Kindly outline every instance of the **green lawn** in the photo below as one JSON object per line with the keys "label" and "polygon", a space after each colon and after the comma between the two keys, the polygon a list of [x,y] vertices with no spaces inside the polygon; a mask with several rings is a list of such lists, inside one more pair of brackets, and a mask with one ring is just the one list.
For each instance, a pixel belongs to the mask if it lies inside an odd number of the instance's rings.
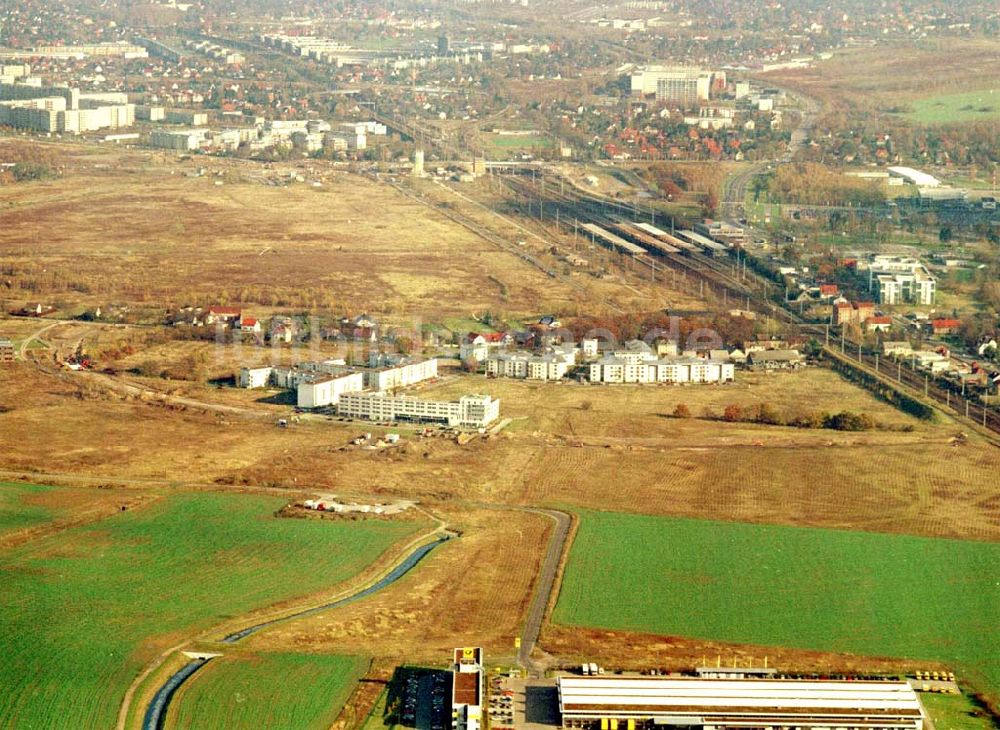
{"label": "green lawn", "polygon": [[361,730],[384,730],[388,728],[396,727],[396,725],[387,723],[385,714],[388,697],[388,688],[379,695],[374,706],[365,721],[361,726]]}
{"label": "green lawn", "polygon": [[485,137],[486,145],[492,148],[504,150],[521,149],[528,151],[534,148],[548,148],[555,144],[553,139],[543,134],[535,135],[519,135],[487,134]]}
{"label": "green lawn", "polygon": [[0,606],[0,727],[112,727],[126,687],[159,648],[228,619],[283,600],[328,589],[358,573],[397,541],[414,532],[420,524],[375,521],[343,522],[283,519],[272,517],[285,500],[266,496],[207,494],[176,494],[145,509],[118,514],[95,525],[70,529],[1,555],[2,595]]}
{"label": "green lawn", "polygon": [[19,483],[0,482],[0,536],[7,532],[34,526],[47,521],[53,517],[52,510],[41,506],[26,504],[24,498],[49,491],[53,488],[51,487]]}
{"label": "green lawn", "polygon": [[934,730],[993,730],[997,727],[990,717],[988,712],[974,704],[970,698],[964,695],[922,693],[920,696],[921,702],[933,721]]}
{"label": "green lawn", "polygon": [[212,660],[189,680],[171,704],[169,726],[175,728],[226,728],[230,730],[269,728],[288,728],[325,730],[331,726],[368,664],[362,657],[282,653],[218,658]]}
{"label": "green lawn", "polygon": [[951,94],[936,95],[908,102],[909,111],[902,113],[905,118],[921,124],[932,125],[978,121],[1000,120],[1000,88],[984,90]]}
{"label": "green lawn", "polygon": [[1000,633],[1000,544],[844,531],[741,524],[583,511],[554,616],[556,623],[650,632],[735,642],[946,661],[995,696],[1000,693],[1000,643],[987,639]]}

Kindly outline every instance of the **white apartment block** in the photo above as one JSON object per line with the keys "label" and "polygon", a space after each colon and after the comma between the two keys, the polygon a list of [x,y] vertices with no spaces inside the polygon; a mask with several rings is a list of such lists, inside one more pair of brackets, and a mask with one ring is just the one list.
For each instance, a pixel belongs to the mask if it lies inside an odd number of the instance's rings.
{"label": "white apartment block", "polygon": [[735,367],[732,363],[698,358],[642,359],[638,360],[608,355],[589,365],[589,378],[591,382],[648,384],[657,383],[720,383],[735,380]]}
{"label": "white apartment block", "polygon": [[240,370],[237,380],[240,388],[255,388],[272,387],[297,391],[297,405],[302,408],[317,408],[336,404],[341,393],[371,390],[382,392],[406,387],[438,376],[438,362],[436,358],[405,360],[386,367],[360,368],[346,365],[342,359],[301,363],[294,366],[269,366],[252,368],[245,367]]}
{"label": "white apartment block", "polygon": [[382,367],[370,368],[363,371],[366,387],[372,390],[385,391],[403,388],[424,381],[438,377],[438,361],[435,357],[402,362],[394,365]]}
{"label": "white apartment block", "polygon": [[164,113],[164,121],[167,123],[182,124],[197,127],[208,125],[208,116],[207,112],[184,109],[166,109]]}
{"label": "white apartment block", "polygon": [[181,130],[155,129],[150,134],[149,143],[151,147],[179,151],[191,151],[199,149],[206,141],[206,130]]}
{"label": "white apartment block", "polygon": [[563,355],[552,353],[538,355],[526,352],[516,352],[512,353],[497,353],[490,356],[486,361],[486,374],[490,377],[501,377],[536,380],[558,380],[564,377],[573,363],[570,359]]}
{"label": "white apartment block", "polygon": [[355,392],[342,394],[337,405],[338,413],[343,416],[378,421],[405,421],[442,423],[452,427],[483,428],[499,419],[499,400],[486,395],[464,395],[457,401],[426,401],[407,396],[389,396],[381,394]]}
{"label": "white apartment block", "polygon": [[337,375],[326,375],[305,379],[297,385],[297,404],[299,408],[309,409],[337,405],[345,393],[357,393],[363,389],[363,373],[349,373]]}
{"label": "white apartment block", "polygon": [[62,86],[42,86],[38,79],[25,79],[23,83],[0,84],[0,124],[43,132],[78,133],[110,128],[115,129],[133,126],[135,119],[135,106],[127,103],[126,95],[117,92],[80,94],[79,89]]}
{"label": "white apartment block", "polygon": [[893,305],[905,303],[921,305],[933,305],[936,294],[936,280],[921,261],[915,258],[892,256],[875,256],[869,264],[869,288],[875,295],[879,304],[886,305]]}

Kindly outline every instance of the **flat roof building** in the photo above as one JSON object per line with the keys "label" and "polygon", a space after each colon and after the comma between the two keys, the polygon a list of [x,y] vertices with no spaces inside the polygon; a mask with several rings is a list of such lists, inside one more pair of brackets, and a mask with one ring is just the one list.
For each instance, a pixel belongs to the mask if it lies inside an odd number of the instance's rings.
{"label": "flat roof building", "polygon": [[560,677],[557,681],[560,714],[563,728],[591,728],[603,730],[618,730],[667,726],[697,727],[714,730],[721,728],[752,728],[756,730],[848,728],[870,730],[923,730],[924,712],[914,690],[907,682],[887,681],[833,681],[749,679],[576,677]]}
{"label": "flat roof building", "polygon": [[499,418],[499,400],[486,395],[465,395],[454,401],[430,401],[417,399],[410,396],[391,396],[383,394],[354,392],[341,394],[338,406],[338,413],[345,416],[378,421],[399,421],[430,422],[470,428],[484,428]]}
{"label": "flat roof building", "polygon": [[452,667],[453,678],[452,687],[452,730],[480,730],[482,719],[482,701],[484,693],[484,674],[482,658],[482,649],[478,647],[455,648],[453,655],[454,659]]}

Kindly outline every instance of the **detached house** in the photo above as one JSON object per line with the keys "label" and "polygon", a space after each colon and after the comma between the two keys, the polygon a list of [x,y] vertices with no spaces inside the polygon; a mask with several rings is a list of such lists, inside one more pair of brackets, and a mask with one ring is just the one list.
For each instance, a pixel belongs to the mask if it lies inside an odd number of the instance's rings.
{"label": "detached house", "polygon": [[470,332],[460,341],[460,359],[464,360],[473,359],[480,363],[486,361],[492,353],[503,347],[511,345],[514,341],[513,337],[506,333],[487,333],[483,334]]}

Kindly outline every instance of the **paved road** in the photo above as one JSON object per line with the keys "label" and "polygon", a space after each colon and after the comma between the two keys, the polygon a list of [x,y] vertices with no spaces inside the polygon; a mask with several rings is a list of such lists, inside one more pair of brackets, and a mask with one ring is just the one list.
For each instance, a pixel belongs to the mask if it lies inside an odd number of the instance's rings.
{"label": "paved road", "polygon": [[539,574],[534,597],[527,613],[521,636],[521,643],[517,657],[518,664],[535,673],[542,674],[545,667],[531,659],[548,606],[555,590],[558,571],[567,541],[571,524],[571,517],[566,513],[554,510],[530,508],[522,508],[526,511],[543,515],[553,520],[555,524],[552,536]]}
{"label": "paved road", "polygon": [[802,147],[809,136],[815,123],[819,110],[819,103],[812,98],[786,90],[786,93],[799,101],[801,108],[801,118],[799,124],[792,132],[787,151],[780,159],[757,163],[727,180],[724,186],[722,202],[722,211],[727,217],[735,219],[741,217],[748,188],[753,178],[764,173],[776,164],[791,162]]}

